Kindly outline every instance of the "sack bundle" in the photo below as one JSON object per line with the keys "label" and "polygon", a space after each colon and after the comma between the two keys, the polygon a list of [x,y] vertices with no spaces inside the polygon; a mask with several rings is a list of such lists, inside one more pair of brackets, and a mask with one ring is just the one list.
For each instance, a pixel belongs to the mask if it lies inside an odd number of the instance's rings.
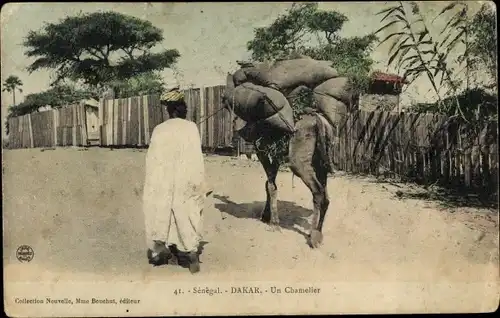
{"label": "sack bundle", "polygon": [[295,97],[304,90],[309,90],[313,92],[317,110],[325,115],[330,122],[334,123],[340,120],[339,116],[347,112],[347,106],[350,102],[351,96],[351,90],[348,79],[344,77],[339,77],[338,73],[331,65],[331,61],[316,60],[303,56],[293,59],[279,60],[272,63],[251,63],[239,64],[243,67],[232,74],[228,74],[224,97],[225,101],[238,117],[247,122],[247,126],[240,130],[245,140],[250,141],[263,124],[292,134],[295,129],[293,111],[291,104]]}
{"label": "sack bundle", "polygon": [[271,88],[261,86],[250,83],[244,83],[238,86],[233,85],[233,76],[228,74],[226,89],[224,95],[226,102],[238,117],[249,123],[264,122],[277,129],[290,133],[294,131],[293,111],[286,97],[278,91]]}

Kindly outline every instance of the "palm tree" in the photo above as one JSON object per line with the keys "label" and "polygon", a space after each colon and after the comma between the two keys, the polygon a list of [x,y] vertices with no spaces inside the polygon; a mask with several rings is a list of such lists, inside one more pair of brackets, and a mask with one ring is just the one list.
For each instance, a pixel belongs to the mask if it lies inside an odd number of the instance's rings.
{"label": "palm tree", "polygon": [[2,91],[12,92],[13,96],[13,106],[17,105],[16,104],[16,98],[15,93],[17,89],[19,92],[23,92],[21,88],[23,85],[22,81],[18,77],[14,75],[10,75],[5,81],[3,84],[3,88]]}

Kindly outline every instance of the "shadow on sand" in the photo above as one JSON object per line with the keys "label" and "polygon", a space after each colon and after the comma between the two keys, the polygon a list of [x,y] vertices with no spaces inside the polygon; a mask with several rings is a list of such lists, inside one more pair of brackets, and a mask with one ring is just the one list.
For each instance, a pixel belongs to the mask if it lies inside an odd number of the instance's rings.
{"label": "shadow on sand", "polygon": [[468,189],[457,187],[450,187],[446,188],[441,186],[420,186],[402,187],[396,183],[391,182],[387,180],[374,180],[373,183],[382,184],[389,184],[401,189],[394,192],[395,199],[411,199],[428,201],[437,203],[440,207],[445,209],[454,208],[470,208],[487,209],[498,212],[498,193],[490,190],[474,189]]}
{"label": "shadow on sand", "polygon": [[[291,230],[302,235],[307,241],[308,235],[302,229],[295,227],[298,226],[308,231],[310,224],[307,218],[312,215],[312,211],[299,206],[292,202],[286,201],[278,201],[278,206],[280,225],[283,229]],[[228,199],[228,196],[223,196],[215,194],[212,196],[223,203],[215,203],[215,208],[222,212],[229,214],[237,218],[253,219],[260,220],[261,213],[265,205],[265,202],[256,201],[249,203],[244,203],[238,204]]]}

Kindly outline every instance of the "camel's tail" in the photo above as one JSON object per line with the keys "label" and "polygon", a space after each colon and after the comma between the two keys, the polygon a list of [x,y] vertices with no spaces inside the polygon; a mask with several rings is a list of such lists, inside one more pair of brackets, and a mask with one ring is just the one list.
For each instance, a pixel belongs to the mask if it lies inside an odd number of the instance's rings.
{"label": "camel's tail", "polygon": [[334,158],[333,160],[334,140],[335,136],[334,131],[332,124],[320,114],[316,113],[317,137],[317,145],[316,147],[319,151],[324,165],[328,172],[333,173],[334,171]]}

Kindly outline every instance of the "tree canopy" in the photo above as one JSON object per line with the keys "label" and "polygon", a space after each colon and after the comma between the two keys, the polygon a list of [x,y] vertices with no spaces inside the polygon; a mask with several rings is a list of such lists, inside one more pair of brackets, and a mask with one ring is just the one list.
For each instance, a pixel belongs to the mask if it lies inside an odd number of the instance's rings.
{"label": "tree canopy", "polygon": [[33,112],[40,108],[48,105],[56,108],[68,105],[87,99],[98,99],[99,95],[97,91],[88,89],[78,88],[74,85],[64,84],[56,85],[45,91],[38,93],[29,94],[25,97],[24,101],[17,105],[10,108],[11,116],[18,116]]}
{"label": "tree canopy", "polygon": [[157,72],[148,72],[127,79],[119,80],[113,80],[108,83],[110,87],[114,90],[115,94],[115,98],[126,98],[131,96],[135,96],[157,94],[161,94],[165,89],[164,82],[162,76]]}
{"label": "tree canopy", "polygon": [[46,24],[42,30],[29,32],[23,44],[26,48],[25,54],[36,59],[27,69],[31,72],[44,68],[55,70],[55,84],[64,79],[79,80],[92,86],[102,86],[113,80],[125,80],[138,75],[161,70],[175,64],[180,54],[176,49],[168,49],[153,54],[152,49],[163,40],[162,30],[154,26],[150,22],[115,12],[95,12],[66,18],[57,23]]}
{"label": "tree canopy", "polygon": [[360,89],[366,88],[368,83],[368,77],[373,61],[370,57],[373,45],[377,39],[375,35],[371,34],[355,37],[343,38],[338,35],[348,17],[336,11],[319,11],[317,3],[294,3],[290,9],[283,15],[279,16],[272,24],[266,27],[262,27],[254,29],[254,38],[247,43],[247,49],[251,51],[253,60],[260,61],[285,58],[296,53],[307,55],[315,59],[330,60],[340,73],[349,77],[355,81]]}

